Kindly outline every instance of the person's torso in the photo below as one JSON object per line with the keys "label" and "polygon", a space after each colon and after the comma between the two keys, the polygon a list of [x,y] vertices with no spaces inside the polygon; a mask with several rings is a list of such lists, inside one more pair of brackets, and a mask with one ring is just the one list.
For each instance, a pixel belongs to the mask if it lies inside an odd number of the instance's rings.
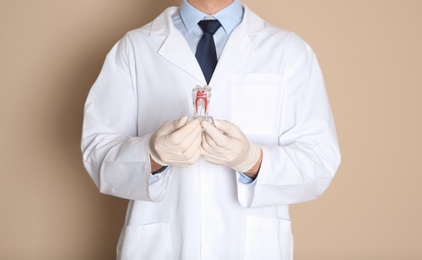
{"label": "person's torso", "polygon": [[[242,208],[237,198],[237,183],[235,171],[224,167],[212,165],[202,160],[187,169],[170,168],[172,176],[169,192],[163,201],[156,203],[137,201],[130,201],[127,218],[121,240],[122,259],[291,259],[291,232],[287,205],[262,208]],[[289,41],[290,33],[279,30],[271,28],[250,35],[234,30],[223,51],[209,86],[212,90],[209,107],[209,115],[217,119],[228,120],[238,125],[252,141],[273,145],[277,145],[282,123],[284,91],[290,64],[284,59],[288,55],[288,49],[281,47]],[[167,120],[173,120],[185,115],[193,115],[192,89],[198,85],[203,86],[204,80],[194,55],[180,33],[174,31],[168,35],[152,35],[148,33],[150,25],[127,34],[132,45],[131,70],[132,78],[138,100],[138,135],[141,136],[152,132]],[[134,258],[124,258],[132,254]]]}

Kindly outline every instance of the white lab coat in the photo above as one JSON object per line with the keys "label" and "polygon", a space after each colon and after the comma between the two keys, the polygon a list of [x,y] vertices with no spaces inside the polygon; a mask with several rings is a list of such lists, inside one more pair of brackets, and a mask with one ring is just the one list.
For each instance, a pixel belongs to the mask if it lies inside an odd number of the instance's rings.
{"label": "white lab coat", "polygon": [[129,199],[127,215],[118,246],[118,259],[293,259],[293,246],[288,205],[314,199],[326,190],[340,162],[339,150],[331,112],[319,66],[311,48],[294,34],[269,25],[246,7],[243,21],[233,32],[224,48],[210,84],[212,92],[209,114],[218,119],[228,120],[238,125],[249,139],[261,145],[263,153],[263,162],[255,184],[239,183],[239,174],[228,168],[210,164],[202,159],[187,169],[169,167],[167,172],[158,176],[158,181],[150,184],[149,137],[166,121],[193,114],[191,90],[197,85],[206,85],[205,80],[195,57],[181,33],[173,26],[171,16],[178,7],[170,7],[151,23],[124,36],[108,54],[103,68],[86,101],[82,141],[83,158],[86,169],[102,193]]}

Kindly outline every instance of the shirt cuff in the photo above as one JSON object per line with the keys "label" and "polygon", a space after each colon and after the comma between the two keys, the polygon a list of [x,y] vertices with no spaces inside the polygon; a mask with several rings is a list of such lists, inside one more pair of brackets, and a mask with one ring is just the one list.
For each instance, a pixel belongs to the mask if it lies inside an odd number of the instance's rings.
{"label": "shirt cuff", "polygon": [[168,167],[162,167],[165,169],[160,169],[157,173],[153,174],[151,172],[150,181],[150,185],[154,184],[155,183],[160,179],[166,176],[168,171]]}
{"label": "shirt cuff", "polygon": [[254,184],[256,183],[256,179],[253,179],[248,176],[242,172],[238,172],[240,173],[238,181],[242,183],[243,184]]}

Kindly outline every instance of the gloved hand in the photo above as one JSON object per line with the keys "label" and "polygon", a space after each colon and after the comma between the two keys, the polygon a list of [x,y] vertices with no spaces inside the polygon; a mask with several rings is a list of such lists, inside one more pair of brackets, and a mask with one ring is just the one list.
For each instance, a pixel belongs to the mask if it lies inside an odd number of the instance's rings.
{"label": "gloved hand", "polygon": [[150,155],[153,160],[163,166],[171,165],[172,166],[182,168],[187,168],[199,160],[200,152],[201,138],[202,128],[198,120],[194,120],[186,124],[188,117],[185,116],[177,120],[165,122],[152,136],[149,143],[150,151]]}
{"label": "gloved hand", "polygon": [[206,121],[202,121],[202,125],[204,129],[204,132],[202,136],[201,153],[202,157],[207,161],[213,164],[221,165],[229,167],[237,171],[246,173],[249,170],[257,163],[261,155],[261,149],[259,145],[249,141],[239,128],[239,127],[227,121],[215,120],[214,121],[215,126]]}

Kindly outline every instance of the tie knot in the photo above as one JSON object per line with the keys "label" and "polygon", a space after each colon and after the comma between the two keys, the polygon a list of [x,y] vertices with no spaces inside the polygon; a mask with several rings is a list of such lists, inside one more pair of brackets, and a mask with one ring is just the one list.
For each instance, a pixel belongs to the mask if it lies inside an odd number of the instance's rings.
{"label": "tie knot", "polygon": [[208,33],[214,35],[215,33],[221,25],[221,23],[217,20],[210,19],[206,20],[202,20],[198,22],[198,24],[201,28],[204,33]]}

